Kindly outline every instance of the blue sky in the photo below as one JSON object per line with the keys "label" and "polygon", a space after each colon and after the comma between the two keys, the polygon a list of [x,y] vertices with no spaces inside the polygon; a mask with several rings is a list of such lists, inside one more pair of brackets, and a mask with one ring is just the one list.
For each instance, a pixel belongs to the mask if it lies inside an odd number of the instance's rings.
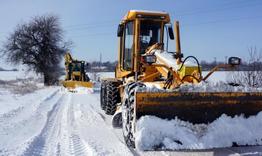
{"label": "blue sky", "polygon": [[[224,61],[226,56],[239,56],[245,59],[248,57],[248,48],[255,45],[258,49],[262,48],[262,0],[109,0],[41,0],[0,0],[0,42],[4,41],[7,36],[15,27],[19,23],[29,21],[34,15],[53,14],[60,16],[61,25],[65,32],[65,38],[71,40],[74,44],[72,52],[75,57],[90,61],[98,60],[101,52],[103,61],[114,61],[117,57],[117,40],[116,33],[117,25],[128,10],[133,9],[156,10],[169,12],[172,18],[172,24],[174,19],[179,20],[181,25],[181,40],[182,50],[185,56],[189,55],[193,55],[202,60],[212,61],[216,58],[218,60]],[[170,50],[174,49],[173,45]],[[175,45],[174,41],[172,44]]]}

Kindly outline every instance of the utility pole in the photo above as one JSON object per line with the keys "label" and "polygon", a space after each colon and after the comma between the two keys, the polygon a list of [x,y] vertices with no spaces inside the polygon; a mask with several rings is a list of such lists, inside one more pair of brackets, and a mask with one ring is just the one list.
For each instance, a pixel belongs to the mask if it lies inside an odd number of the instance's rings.
{"label": "utility pole", "polygon": [[218,58],[214,57],[214,64],[217,65],[217,59]]}
{"label": "utility pole", "polygon": [[99,69],[101,73],[102,60],[102,53],[100,53],[99,65]]}

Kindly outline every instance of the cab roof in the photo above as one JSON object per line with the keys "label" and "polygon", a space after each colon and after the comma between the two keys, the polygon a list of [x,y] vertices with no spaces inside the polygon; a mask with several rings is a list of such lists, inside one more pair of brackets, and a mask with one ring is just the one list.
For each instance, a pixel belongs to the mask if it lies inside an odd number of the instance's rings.
{"label": "cab roof", "polygon": [[123,18],[121,23],[125,23],[125,22],[133,20],[139,18],[152,19],[156,19],[164,21],[165,23],[169,23],[170,22],[170,18],[168,13],[167,12],[157,11],[140,10],[131,10],[123,17],[125,18]]}

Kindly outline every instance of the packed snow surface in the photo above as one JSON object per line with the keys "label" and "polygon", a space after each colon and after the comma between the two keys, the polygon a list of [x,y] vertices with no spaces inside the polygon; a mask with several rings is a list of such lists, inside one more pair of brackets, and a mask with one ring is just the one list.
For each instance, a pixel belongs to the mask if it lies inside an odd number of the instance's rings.
{"label": "packed snow surface", "polygon": [[99,100],[100,95],[95,90],[81,87],[76,88],[74,93],[68,91],[62,87],[57,86],[51,87],[46,87],[34,79],[22,79],[24,74],[16,73],[7,73],[10,75],[2,76],[5,79],[0,80],[0,156],[11,155],[40,155],[47,156],[60,155],[64,156],[71,155],[110,156],[133,155],[126,146],[123,140],[121,130],[116,130],[111,127],[111,117],[104,114],[100,107]]}
{"label": "packed snow surface", "polygon": [[73,89],[64,89],[65,91],[72,92],[80,94],[89,94],[94,92],[93,88],[79,87],[77,87]]}
{"label": "packed snow surface", "polygon": [[[99,101],[100,95],[95,89],[77,88],[75,93],[69,92],[57,86],[53,87],[45,87],[35,75],[28,77],[22,72],[0,72],[0,145],[0,155],[41,155],[45,156],[62,155],[77,155],[104,156],[141,155],[145,156],[162,155],[187,155],[193,153],[189,151],[182,153],[179,151],[149,151],[131,150],[126,146],[121,129],[113,129],[111,123],[112,116],[107,115],[101,110]],[[176,145],[172,140],[173,132],[181,133],[182,136],[187,136],[181,142],[188,138],[200,138],[200,134],[194,137],[193,127],[198,127],[197,132],[201,134],[205,133],[210,126],[195,126],[188,123],[177,120],[171,121],[164,120],[154,117],[146,117],[139,120],[140,129],[136,135],[141,140],[138,147],[141,149],[151,149],[156,146],[161,140],[161,136],[166,136],[165,141],[166,146],[172,148]],[[226,149],[218,150],[223,155],[239,153],[262,155],[262,146],[257,147],[253,147],[233,149]],[[252,135],[257,129],[262,127],[260,123],[254,123],[250,121],[251,131],[243,136],[248,139],[248,134],[253,139]],[[100,79],[104,77],[113,77],[115,73],[92,73],[95,78]],[[214,124],[213,133],[209,132],[209,140],[212,134],[219,133],[217,129]],[[212,152],[218,152],[215,150],[210,150],[208,155],[213,155]],[[217,141],[220,146],[224,141],[220,139]],[[195,152],[195,155],[203,155],[203,152]],[[236,126],[237,132],[240,131],[241,126]],[[145,136],[141,136],[142,132],[146,132]],[[181,129],[171,130],[180,126]],[[156,133],[158,136],[151,136]],[[144,143],[151,143],[145,146]],[[165,130],[160,133],[160,129]],[[212,139],[211,143],[216,143]],[[146,139],[155,139],[151,141]],[[163,128],[171,128],[169,130]],[[210,127],[208,131],[212,131]],[[160,141],[156,141],[158,137]],[[150,138],[145,137],[150,136]]]}
{"label": "packed snow surface", "polygon": [[49,87],[44,89],[38,90],[32,93],[24,95],[19,95],[8,92],[2,92],[2,96],[0,98],[0,106],[1,110],[0,113],[0,134],[1,138],[0,143],[0,155],[19,155],[25,150],[28,143],[32,141],[32,140],[41,130],[41,126],[43,126],[47,118],[46,114],[52,109],[54,103],[58,101],[60,97],[57,93],[58,93],[58,88],[54,87]]}
{"label": "packed snow surface", "polygon": [[131,153],[123,141],[111,126],[111,122],[106,120],[106,117],[100,108],[99,101],[99,94],[88,92],[88,90],[81,88],[76,88],[77,93],[68,92],[60,87],[47,87],[22,96],[6,92],[4,98],[1,95],[0,104],[0,108],[6,108],[0,111],[0,155],[41,155],[45,156],[62,155],[81,155],[100,156],[133,155]]}
{"label": "packed snow surface", "polygon": [[137,123],[136,140],[136,147],[142,150],[166,149],[170,150],[185,149],[203,149],[216,148],[229,147],[234,144],[241,145],[262,145],[262,111],[256,116],[252,116],[246,119],[242,116],[236,116],[233,118],[223,115],[212,123],[207,125],[203,124],[198,124],[194,125],[190,123],[182,121],[178,119],[170,120],[166,120],[158,118],[154,116],[145,116],[140,118]]}

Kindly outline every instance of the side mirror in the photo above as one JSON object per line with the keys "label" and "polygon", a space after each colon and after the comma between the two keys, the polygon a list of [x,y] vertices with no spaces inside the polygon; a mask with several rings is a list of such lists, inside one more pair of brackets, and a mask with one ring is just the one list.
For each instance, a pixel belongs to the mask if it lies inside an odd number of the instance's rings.
{"label": "side mirror", "polygon": [[228,60],[228,64],[232,65],[233,66],[240,65],[241,63],[241,59],[237,57],[230,57]]}
{"label": "side mirror", "polygon": [[169,36],[171,40],[174,40],[174,35],[173,30],[171,25],[168,25],[168,30]]}
{"label": "side mirror", "polygon": [[117,35],[118,37],[122,37],[123,35],[124,29],[124,25],[119,24],[118,26]]}

